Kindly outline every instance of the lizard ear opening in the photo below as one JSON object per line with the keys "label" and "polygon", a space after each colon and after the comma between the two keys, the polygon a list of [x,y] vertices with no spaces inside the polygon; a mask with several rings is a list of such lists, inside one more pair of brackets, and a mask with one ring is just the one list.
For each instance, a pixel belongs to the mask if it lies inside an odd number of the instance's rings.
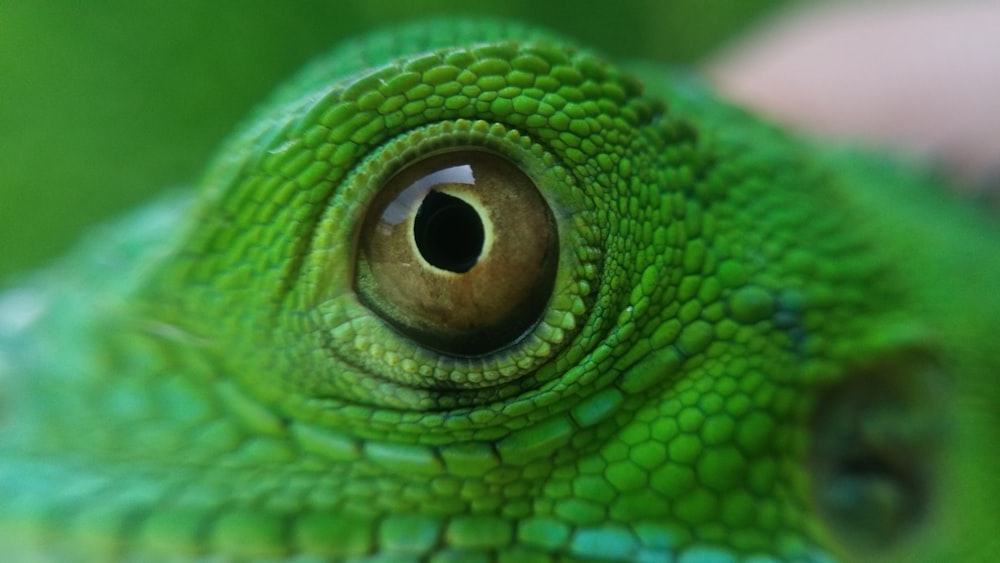
{"label": "lizard ear opening", "polygon": [[814,414],[810,458],[812,469],[814,499],[827,526],[842,545],[855,554],[880,554],[902,546],[933,519],[935,508],[935,486],[940,470],[939,458],[947,433],[944,399],[947,395],[942,374],[932,361],[924,356],[927,364],[906,360],[887,361],[862,370],[827,390]]}
{"label": "lizard ear opening", "polygon": [[397,330],[422,345],[453,356],[480,356],[514,343],[539,321],[554,288],[559,256],[559,244],[555,218],[533,182],[518,166],[498,155],[477,149],[461,149],[425,157],[402,169],[383,186],[368,213],[361,234],[356,283],[361,300]]}

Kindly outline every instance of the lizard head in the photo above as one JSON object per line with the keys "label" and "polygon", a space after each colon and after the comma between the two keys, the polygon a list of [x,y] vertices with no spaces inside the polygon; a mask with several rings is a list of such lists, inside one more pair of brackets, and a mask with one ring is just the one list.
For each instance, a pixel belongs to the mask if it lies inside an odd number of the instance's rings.
{"label": "lizard head", "polygon": [[[402,557],[540,555],[617,560],[830,560],[845,554],[892,553],[957,510],[937,485],[956,474],[940,469],[954,369],[956,333],[919,290],[937,255],[886,231],[888,223],[866,189],[907,176],[890,173],[866,182],[823,152],[715,99],[689,77],[636,67],[626,70],[550,34],[512,24],[448,20],[376,34],[331,52],[290,81],[224,148],[162,264],[147,268],[129,314],[157,328],[116,339],[132,343],[110,363],[156,403],[148,409],[101,409],[130,402],[103,397],[88,407],[121,427],[155,420],[153,439],[119,443],[103,454],[132,479],[179,473],[173,489],[187,492],[157,506],[129,540],[137,547],[189,531],[196,551],[275,557],[302,553],[342,559],[383,553]],[[126,489],[101,501],[142,514]],[[140,340],[162,363],[139,359]]]}

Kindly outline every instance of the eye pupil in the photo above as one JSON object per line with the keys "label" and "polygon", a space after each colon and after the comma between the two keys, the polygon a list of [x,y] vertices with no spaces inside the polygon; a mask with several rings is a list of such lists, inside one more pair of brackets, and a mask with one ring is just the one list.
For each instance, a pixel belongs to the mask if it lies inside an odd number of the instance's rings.
{"label": "eye pupil", "polygon": [[467,272],[476,264],[482,252],[485,239],[483,223],[476,209],[464,200],[432,189],[420,205],[413,224],[414,237],[416,245],[423,258],[430,264],[440,269],[458,273]]}

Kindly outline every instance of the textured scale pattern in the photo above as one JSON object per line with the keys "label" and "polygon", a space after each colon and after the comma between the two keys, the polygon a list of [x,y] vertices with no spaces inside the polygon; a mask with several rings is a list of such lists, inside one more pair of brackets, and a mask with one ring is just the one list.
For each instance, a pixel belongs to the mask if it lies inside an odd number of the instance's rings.
{"label": "textured scale pattern", "polygon": [[[955,447],[966,447],[938,472],[957,486],[938,501],[944,514],[978,515],[948,524],[930,517],[922,555],[963,554],[955,530],[985,543],[996,514],[974,492],[991,468],[968,421],[997,422],[983,405],[997,405],[997,357],[968,335],[1000,330],[1000,300],[984,291],[1000,281],[1000,259],[986,249],[1000,240],[996,226],[952,204],[938,204],[921,178],[862,157],[818,150],[712,98],[691,80],[641,66],[625,71],[547,34],[510,24],[438,22],[377,35],[336,49],[282,88],[223,149],[196,193],[175,195],[96,233],[75,253],[0,298],[0,555],[78,560],[191,558],[404,561],[494,560],[835,561],[855,552],[820,517],[813,468],[817,411],[831,389],[860,374],[891,372],[911,388],[910,365],[923,362],[945,388],[958,384]],[[482,359],[445,357],[406,341],[358,301],[353,290],[355,233],[381,180],[410,159],[455,146],[483,146],[524,164],[559,222],[561,262],[553,296],[538,325],[518,344]],[[975,263],[981,275],[957,291],[940,290],[954,268]],[[911,231],[938,213],[948,218],[929,235]],[[889,209],[912,184],[916,202]],[[957,242],[969,251],[957,258],[947,251]]]}

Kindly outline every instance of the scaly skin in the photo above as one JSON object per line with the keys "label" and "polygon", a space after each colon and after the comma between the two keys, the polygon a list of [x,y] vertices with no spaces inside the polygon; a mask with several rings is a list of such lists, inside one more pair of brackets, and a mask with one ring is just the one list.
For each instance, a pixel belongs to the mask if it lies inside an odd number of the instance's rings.
{"label": "scaly skin", "polygon": [[[627,72],[544,32],[503,24],[438,22],[348,44],[313,65],[276,95],[222,151],[196,194],[178,194],[99,232],[74,254],[0,297],[0,547],[3,559],[146,560],[215,556],[220,559],[475,560],[826,561],[869,557],[930,560],[983,557],[997,547],[997,457],[988,445],[998,427],[1000,359],[990,340],[1000,331],[1000,229],[974,211],[948,201],[928,180],[874,158],[814,148],[715,100],[690,80],[638,65]],[[389,177],[426,155],[461,149],[504,155],[536,185],[557,234],[553,287],[524,333],[474,352],[447,339],[422,346],[423,330],[394,329],[415,313],[384,319],[396,302],[363,273],[380,265],[366,253],[366,224]],[[484,299],[539,269],[529,266],[487,279]],[[519,228],[488,228],[478,268]],[[487,224],[514,215],[503,201],[478,206]],[[525,228],[515,241],[513,256],[536,244],[545,229]],[[402,291],[430,264],[403,262]]]}

